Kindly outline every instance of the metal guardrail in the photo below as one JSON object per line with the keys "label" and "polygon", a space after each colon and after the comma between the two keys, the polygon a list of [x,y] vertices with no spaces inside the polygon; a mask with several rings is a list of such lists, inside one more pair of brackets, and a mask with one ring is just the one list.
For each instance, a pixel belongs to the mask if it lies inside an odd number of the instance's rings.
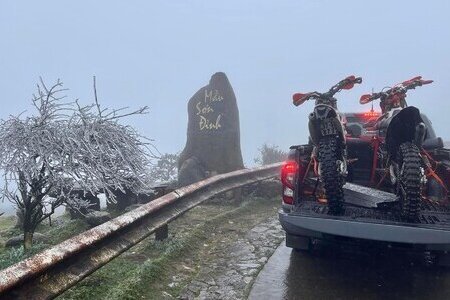
{"label": "metal guardrail", "polygon": [[16,264],[0,272],[0,299],[50,299],[55,297],[71,287],[116,257],[155,232],[167,230],[167,224],[189,210],[215,195],[243,186],[277,176],[281,163],[278,163],[257,168],[240,170],[211,177],[207,179],[176,190],[139,207],[131,211],[80,234]]}

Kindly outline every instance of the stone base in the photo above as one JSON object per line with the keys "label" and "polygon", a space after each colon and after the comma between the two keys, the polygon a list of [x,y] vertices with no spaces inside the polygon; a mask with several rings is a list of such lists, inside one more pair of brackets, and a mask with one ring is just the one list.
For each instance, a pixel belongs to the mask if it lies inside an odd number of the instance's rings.
{"label": "stone base", "polygon": [[206,174],[205,170],[196,157],[192,157],[184,161],[179,170],[178,175],[178,187],[186,186],[191,184],[202,180],[206,178]]}

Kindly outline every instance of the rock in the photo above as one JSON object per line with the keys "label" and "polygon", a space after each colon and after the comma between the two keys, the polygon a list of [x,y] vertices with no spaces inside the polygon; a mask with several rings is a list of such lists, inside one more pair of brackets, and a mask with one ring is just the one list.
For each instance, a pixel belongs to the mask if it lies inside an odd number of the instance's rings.
{"label": "rock", "polygon": [[259,267],[259,264],[255,263],[241,263],[236,265],[241,269],[255,269]]}
{"label": "rock", "polygon": [[244,281],[247,285],[248,284],[253,280],[253,277],[247,276],[248,277],[244,277]]}
{"label": "rock", "polygon": [[259,259],[258,258],[258,262],[265,264],[268,259],[268,258],[264,256]]}
{"label": "rock", "polygon": [[246,275],[250,276],[254,275],[258,273],[258,269],[247,269],[245,272]]}
{"label": "rock", "polygon": [[85,220],[88,224],[92,226],[96,226],[101,224],[111,219],[111,214],[105,211],[91,211],[85,216]]}
{"label": "rock", "polygon": [[199,300],[210,300],[211,298],[208,292],[204,290],[202,290],[199,294],[197,298]]}
{"label": "rock", "polygon": [[205,170],[201,163],[197,158],[198,157],[193,156],[184,161],[181,165],[179,169],[178,178],[178,186],[186,186],[192,183],[205,179],[207,175]]}
{"label": "rock", "polygon": [[23,244],[24,237],[23,233],[22,235],[13,237],[9,239],[5,242],[5,247],[15,247]]}
{"label": "rock", "polygon": [[173,299],[174,297],[170,294],[164,291],[163,290],[162,294],[165,298],[166,299]]}
{"label": "rock", "polygon": [[[23,245],[24,236],[22,233],[21,235],[13,237],[7,240],[5,244],[5,247],[14,247]],[[35,232],[33,235],[33,243],[38,243],[49,244],[49,240],[47,236],[41,233]]]}
{"label": "rock", "polygon": [[178,163],[178,171],[179,185],[182,186],[187,185],[204,178],[209,174],[218,173],[224,173],[243,168],[243,163],[240,144],[240,136],[239,113],[235,95],[226,75],[221,72],[212,75],[209,84],[199,90],[188,102],[188,120],[187,141]]}

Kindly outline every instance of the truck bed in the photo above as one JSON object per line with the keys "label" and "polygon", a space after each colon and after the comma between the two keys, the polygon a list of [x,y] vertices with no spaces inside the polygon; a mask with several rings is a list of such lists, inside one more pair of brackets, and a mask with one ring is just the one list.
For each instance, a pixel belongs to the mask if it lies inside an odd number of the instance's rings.
{"label": "truck bed", "polygon": [[280,209],[279,215],[281,224],[288,234],[293,236],[323,239],[330,235],[335,236],[387,242],[396,243],[413,244],[428,250],[450,250],[450,210],[446,207],[430,203],[423,203],[421,215],[419,221],[415,223],[409,223],[404,221],[395,209],[395,195],[385,192],[353,184],[346,184],[344,187],[346,203],[344,205],[345,210],[343,214],[338,216],[329,215],[327,205],[311,200],[302,200],[289,212]]}

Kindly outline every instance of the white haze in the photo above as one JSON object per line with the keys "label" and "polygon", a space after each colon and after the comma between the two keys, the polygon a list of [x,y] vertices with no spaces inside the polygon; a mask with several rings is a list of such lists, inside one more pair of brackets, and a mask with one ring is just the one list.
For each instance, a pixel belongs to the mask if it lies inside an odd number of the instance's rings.
{"label": "white haze", "polygon": [[362,85],[338,95],[340,110],[345,111],[362,111],[371,108],[357,104],[360,95],[418,75],[435,80],[434,84],[409,92],[409,104],[419,106],[432,120],[437,134],[450,141],[447,118],[450,114],[450,59],[450,34],[450,1],[293,1],[105,1],[7,1],[0,2],[0,90],[1,118],[31,109],[30,99],[39,75],[50,83],[60,77],[69,89],[68,99],[79,98],[84,104],[93,100],[92,75],[96,75],[99,98],[102,104],[109,107],[129,107],[150,106],[150,115],[135,117],[128,122],[153,139],[161,152],[180,152],[185,144],[187,120],[186,101],[217,71],[226,72],[235,91],[240,109],[242,150],[246,165],[252,165],[259,146],[265,142],[287,149],[288,145],[305,142],[307,137],[306,122],[312,103],[296,108],[291,103],[291,94],[298,91],[324,90],[350,73],[364,78]]}

